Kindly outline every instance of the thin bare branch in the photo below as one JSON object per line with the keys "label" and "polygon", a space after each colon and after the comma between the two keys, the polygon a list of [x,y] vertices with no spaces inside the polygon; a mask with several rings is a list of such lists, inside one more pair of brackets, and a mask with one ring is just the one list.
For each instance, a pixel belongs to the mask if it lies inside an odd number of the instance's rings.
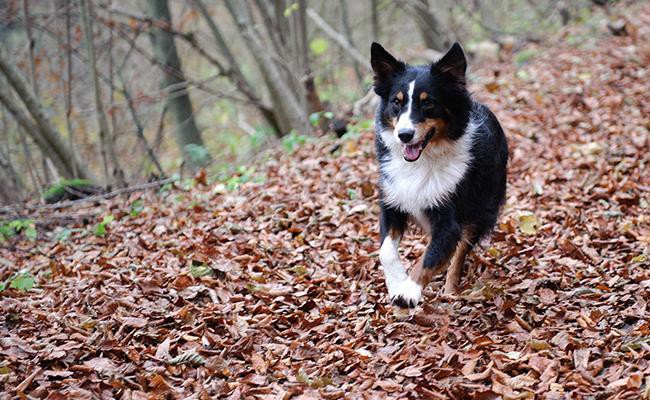
{"label": "thin bare branch", "polygon": [[39,210],[47,209],[48,210],[56,210],[90,202],[94,202],[107,199],[121,195],[157,188],[166,184],[175,182],[177,178],[168,178],[161,180],[118,189],[104,194],[95,195],[80,199],[61,202],[60,203],[39,205],[27,206],[8,206],[0,208],[0,214],[12,213]]}
{"label": "thin bare branch", "polygon": [[326,34],[342,49],[343,49],[350,59],[362,66],[368,71],[373,71],[366,56],[362,55],[345,37],[345,36],[339,33],[320,17],[316,11],[311,8],[307,8],[307,16]]}
{"label": "thin bare branch", "polygon": [[123,88],[122,86],[122,91],[127,101],[128,107],[130,111],[133,121],[136,127],[136,134],[142,145],[145,149],[150,159],[158,171],[161,176],[165,176],[165,174],[158,159],[157,158],[153,150],[150,146],[144,134],[144,128],[137,115],[136,110],[129,92],[126,87],[125,83],[125,79],[121,77]]}

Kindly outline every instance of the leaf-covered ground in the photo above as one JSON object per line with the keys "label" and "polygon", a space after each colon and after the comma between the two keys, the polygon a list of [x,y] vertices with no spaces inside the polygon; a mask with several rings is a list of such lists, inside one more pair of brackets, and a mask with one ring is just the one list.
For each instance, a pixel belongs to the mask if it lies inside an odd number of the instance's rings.
{"label": "leaf-covered ground", "polygon": [[[137,195],[55,213],[99,213],[90,223],[59,233],[59,239],[13,240],[0,249],[0,278],[3,282],[22,269],[37,277],[33,289],[7,288],[0,293],[0,398],[257,398],[261,399],[312,398],[595,398],[639,399],[650,391],[650,272],[648,265],[650,183],[648,141],[650,106],[650,6],[639,7],[631,37],[602,37],[597,43],[530,50],[533,57],[520,67],[508,61],[477,70],[474,95],[491,106],[503,124],[511,144],[508,202],[495,232],[468,260],[462,295],[453,299],[439,297],[440,277],[425,291],[424,302],[407,321],[398,319],[388,305],[378,258],[376,167],[371,132],[341,142],[340,150],[331,155],[332,141],[309,142],[291,156],[279,154],[259,171],[266,180],[229,191],[214,185]],[[422,237],[416,232],[407,239],[402,254],[411,264],[424,248]]]}

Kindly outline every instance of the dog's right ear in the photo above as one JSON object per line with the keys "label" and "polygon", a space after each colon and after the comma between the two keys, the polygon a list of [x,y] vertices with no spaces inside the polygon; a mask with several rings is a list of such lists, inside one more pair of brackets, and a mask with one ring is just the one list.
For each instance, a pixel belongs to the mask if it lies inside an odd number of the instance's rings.
{"label": "dog's right ear", "polygon": [[453,79],[459,83],[465,86],[465,77],[467,66],[467,62],[465,54],[461,46],[458,42],[455,42],[444,56],[437,62],[432,65],[432,72],[437,71]]}
{"label": "dog's right ear", "polygon": [[403,71],[406,66],[404,62],[398,60],[385,50],[380,44],[373,42],[371,46],[371,65],[374,72],[375,87],[389,79],[393,76]]}

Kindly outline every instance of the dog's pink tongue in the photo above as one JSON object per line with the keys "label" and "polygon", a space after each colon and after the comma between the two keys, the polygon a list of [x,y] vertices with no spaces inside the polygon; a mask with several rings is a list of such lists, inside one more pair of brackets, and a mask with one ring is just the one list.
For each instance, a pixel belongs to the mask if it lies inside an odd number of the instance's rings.
{"label": "dog's pink tongue", "polygon": [[421,149],[420,143],[416,145],[408,145],[404,146],[403,150],[404,158],[409,161],[414,161],[418,159],[420,155]]}

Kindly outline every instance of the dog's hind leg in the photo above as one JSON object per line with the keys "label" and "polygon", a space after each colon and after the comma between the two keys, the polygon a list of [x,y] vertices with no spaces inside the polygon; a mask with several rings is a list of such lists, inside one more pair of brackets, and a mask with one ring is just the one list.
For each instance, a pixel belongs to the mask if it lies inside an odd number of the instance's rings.
{"label": "dog's hind leg", "polygon": [[445,259],[437,265],[432,268],[425,268],[424,264],[426,256],[426,251],[420,258],[417,263],[412,269],[408,277],[414,282],[418,284],[422,289],[426,288],[432,279],[437,275],[443,273],[448,266],[449,262],[449,258]]}
{"label": "dog's hind leg", "polygon": [[461,237],[461,227],[456,220],[453,210],[449,210],[448,212],[436,215],[436,219],[432,221],[432,236],[425,252],[420,261],[411,272],[408,279],[404,281],[398,286],[395,294],[392,298],[393,304],[399,307],[406,308],[412,308],[416,307],[421,297],[422,291],[433,277],[445,269],[454,252]]}
{"label": "dog's hind leg", "polygon": [[452,257],[447,270],[446,279],[444,287],[444,294],[449,295],[456,294],[458,290],[464,262],[466,256],[475,244],[475,237],[471,228],[464,228],[461,238]]}

